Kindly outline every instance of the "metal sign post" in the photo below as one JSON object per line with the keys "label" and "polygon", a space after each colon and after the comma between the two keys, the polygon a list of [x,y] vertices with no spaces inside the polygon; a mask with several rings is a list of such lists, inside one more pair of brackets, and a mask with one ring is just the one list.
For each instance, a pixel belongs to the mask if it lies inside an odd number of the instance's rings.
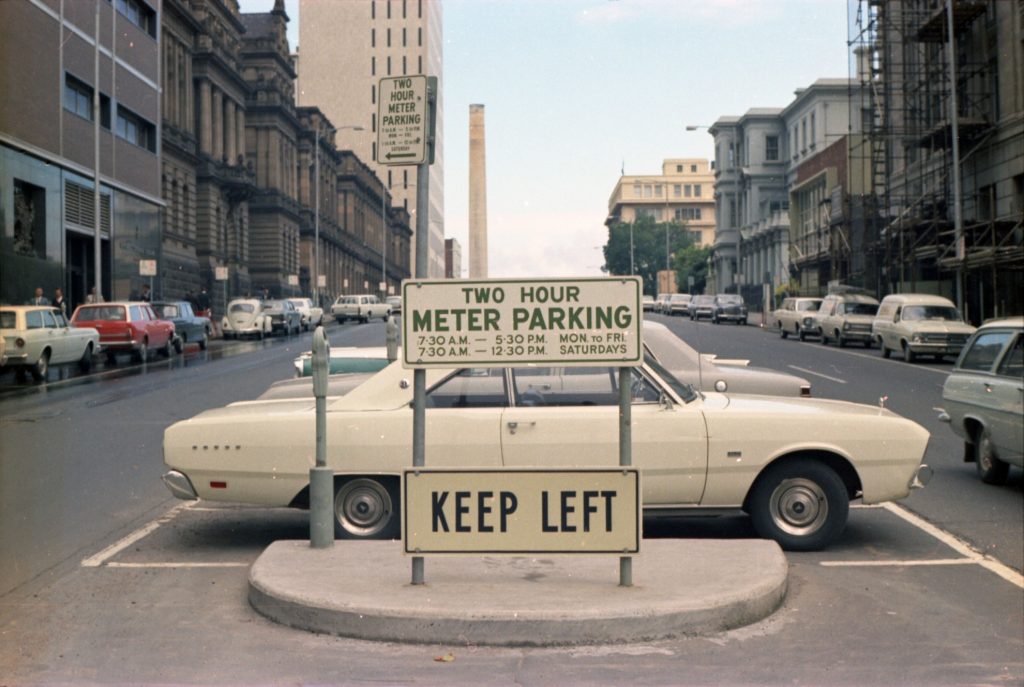
{"label": "metal sign post", "polygon": [[[416,165],[417,175],[415,257],[415,275],[419,278],[427,278],[428,266],[429,222],[429,170],[434,158],[435,117],[438,88],[437,78],[423,75],[381,78],[379,85],[377,153],[377,163],[385,165]],[[413,430],[413,467],[425,466],[425,369],[418,369],[414,371]],[[420,556],[412,558],[412,585],[424,584],[424,559]]]}

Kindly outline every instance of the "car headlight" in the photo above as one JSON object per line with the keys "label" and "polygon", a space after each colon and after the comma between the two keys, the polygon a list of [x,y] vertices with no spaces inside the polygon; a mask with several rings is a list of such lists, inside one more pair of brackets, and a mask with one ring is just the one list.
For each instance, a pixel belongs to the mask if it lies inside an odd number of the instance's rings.
{"label": "car headlight", "polygon": [[850,329],[850,323],[846,322],[844,322],[842,327],[843,331],[846,331]]}
{"label": "car headlight", "polygon": [[915,343],[921,343],[923,340],[923,336],[920,334],[914,334],[911,340]]}

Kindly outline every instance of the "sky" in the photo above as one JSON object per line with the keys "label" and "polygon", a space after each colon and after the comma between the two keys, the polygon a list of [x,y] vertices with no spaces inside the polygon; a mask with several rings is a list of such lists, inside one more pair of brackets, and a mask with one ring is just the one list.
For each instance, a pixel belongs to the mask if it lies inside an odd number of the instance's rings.
{"label": "sky", "polygon": [[[794,91],[819,79],[847,77],[847,3],[842,0],[443,0],[444,64],[441,79],[444,110],[445,234],[462,245],[464,277],[468,271],[468,202],[469,104],[485,105],[489,271],[490,278],[600,276],[609,198],[621,173],[659,175],[663,158],[713,158],[713,141],[705,128],[686,132],[686,125],[708,126],[722,116],[740,115],[752,107],[784,107],[792,101]],[[295,50],[300,19],[297,0],[286,0],[290,45]],[[241,0],[242,12],[269,11],[274,0]],[[364,0],[320,0],[326,3]]]}

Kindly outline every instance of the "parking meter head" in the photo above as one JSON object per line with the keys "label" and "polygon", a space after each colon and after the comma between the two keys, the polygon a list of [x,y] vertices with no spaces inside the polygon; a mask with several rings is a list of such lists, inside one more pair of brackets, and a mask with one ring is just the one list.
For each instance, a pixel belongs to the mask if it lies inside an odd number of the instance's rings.
{"label": "parking meter head", "polygon": [[322,327],[317,327],[313,337],[312,358],[311,362],[312,370],[314,397],[323,397],[327,395],[330,360],[330,347]]}

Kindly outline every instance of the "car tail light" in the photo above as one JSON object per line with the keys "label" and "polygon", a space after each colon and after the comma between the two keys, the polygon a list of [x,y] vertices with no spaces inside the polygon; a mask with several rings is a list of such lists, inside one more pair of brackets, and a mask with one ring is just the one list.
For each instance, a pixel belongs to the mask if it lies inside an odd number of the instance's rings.
{"label": "car tail light", "polygon": [[227,485],[226,481],[211,481],[209,486],[213,489],[226,489]]}
{"label": "car tail light", "polygon": [[800,397],[811,397],[811,390],[810,386],[801,386],[800,391]]}

